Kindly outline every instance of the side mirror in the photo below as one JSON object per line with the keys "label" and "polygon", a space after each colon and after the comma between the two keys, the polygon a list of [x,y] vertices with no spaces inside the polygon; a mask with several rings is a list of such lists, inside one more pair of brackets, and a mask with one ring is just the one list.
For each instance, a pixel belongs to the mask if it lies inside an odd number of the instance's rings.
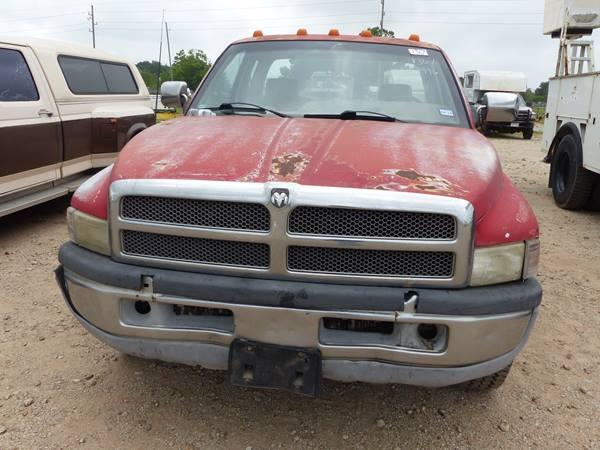
{"label": "side mirror", "polygon": [[160,90],[161,100],[162,104],[167,107],[184,107],[191,98],[191,92],[185,82],[179,81],[167,81],[162,83]]}

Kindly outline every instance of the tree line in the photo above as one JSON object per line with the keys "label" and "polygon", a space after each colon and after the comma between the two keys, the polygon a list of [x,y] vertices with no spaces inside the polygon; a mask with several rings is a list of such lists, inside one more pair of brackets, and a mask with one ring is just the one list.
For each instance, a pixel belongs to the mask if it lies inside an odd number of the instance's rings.
{"label": "tree line", "polygon": [[172,67],[165,64],[160,64],[160,76],[158,79],[159,61],[140,61],[136,65],[149,91],[153,94],[158,92],[161,84],[165,81],[173,80],[186,82],[191,90],[194,91],[206,73],[210,69],[211,64],[207,56],[202,50],[192,49],[187,51],[181,50],[177,52],[173,60]]}

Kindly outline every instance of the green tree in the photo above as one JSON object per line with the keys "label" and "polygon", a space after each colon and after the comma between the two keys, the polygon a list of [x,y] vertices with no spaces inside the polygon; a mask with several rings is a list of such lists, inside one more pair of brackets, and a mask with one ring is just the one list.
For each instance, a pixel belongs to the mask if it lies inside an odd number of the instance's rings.
{"label": "green tree", "polygon": [[374,36],[383,37],[394,38],[395,36],[393,31],[392,30],[388,30],[384,28],[381,28],[378,26],[374,27],[372,27],[368,29],[371,33]]}
{"label": "green tree", "polygon": [[[136,65],[148,89],[151,93],[155,93],[157,90],[157,81],[158,61],[140,61]],[[161,73],[158,87],[164,81],[170,80],[170,67],[167,65],[161,64]]]}
{"label": "green tree", "polygon": [[190,49],[187,53],[183,50],[180,50],[175,56],[173,63],[173,76],[175,80],[181,81],[185,81],[191,90],[195,90],[202,79],[211,66],[211,64],[204,52],[200,50]]}
{"label": "green tree", "polygon": [[546,82],[542,82],[539,86],[535,91],[535,95],[539,97],[543,97],[544,101],[545,101],[548,95],[549,83],[547,80]]}

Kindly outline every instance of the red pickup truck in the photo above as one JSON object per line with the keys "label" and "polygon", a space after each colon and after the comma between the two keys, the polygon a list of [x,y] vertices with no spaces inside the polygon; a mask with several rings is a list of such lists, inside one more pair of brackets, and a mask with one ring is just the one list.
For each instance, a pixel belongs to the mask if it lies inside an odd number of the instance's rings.
{"label": "red pickup truck", "polygon": [[189,101],[185,84],[169,83],[163,93],[163,102],[185,102],[185,117],[159,124],[130,140],[114,164],[96,175],[74,194],[68,213],[71,241],[61,246],[57,278],[71,312],[93,336],[126,354],[229,371],[229,380],[236,385],[284,389],[307,395],[317,395],[323,379],[407,384],[436,387],[463,383],[475,389],[500,386],[534,325],[543,292],[535,278],[539,256],[538,225],[531,208],[504,173],[491,142],[477,132],[456,75],[443,51],[412,36],[409,40],[341,35],[333,30],[327,35],[261,35],[235,42],[224,51]]}

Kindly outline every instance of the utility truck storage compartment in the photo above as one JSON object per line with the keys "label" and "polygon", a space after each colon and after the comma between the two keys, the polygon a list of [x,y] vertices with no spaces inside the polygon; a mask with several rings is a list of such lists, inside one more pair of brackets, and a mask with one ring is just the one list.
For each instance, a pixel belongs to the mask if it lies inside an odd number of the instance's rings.
{"label": "utility truck storage compartment", "polygon": [[559,37],[563,24],[567,24],[568,29],[575,34],[590,34],[594,28],[600,27],[600,0],[546,0],[545,6],[544,29],[544,34]]}

